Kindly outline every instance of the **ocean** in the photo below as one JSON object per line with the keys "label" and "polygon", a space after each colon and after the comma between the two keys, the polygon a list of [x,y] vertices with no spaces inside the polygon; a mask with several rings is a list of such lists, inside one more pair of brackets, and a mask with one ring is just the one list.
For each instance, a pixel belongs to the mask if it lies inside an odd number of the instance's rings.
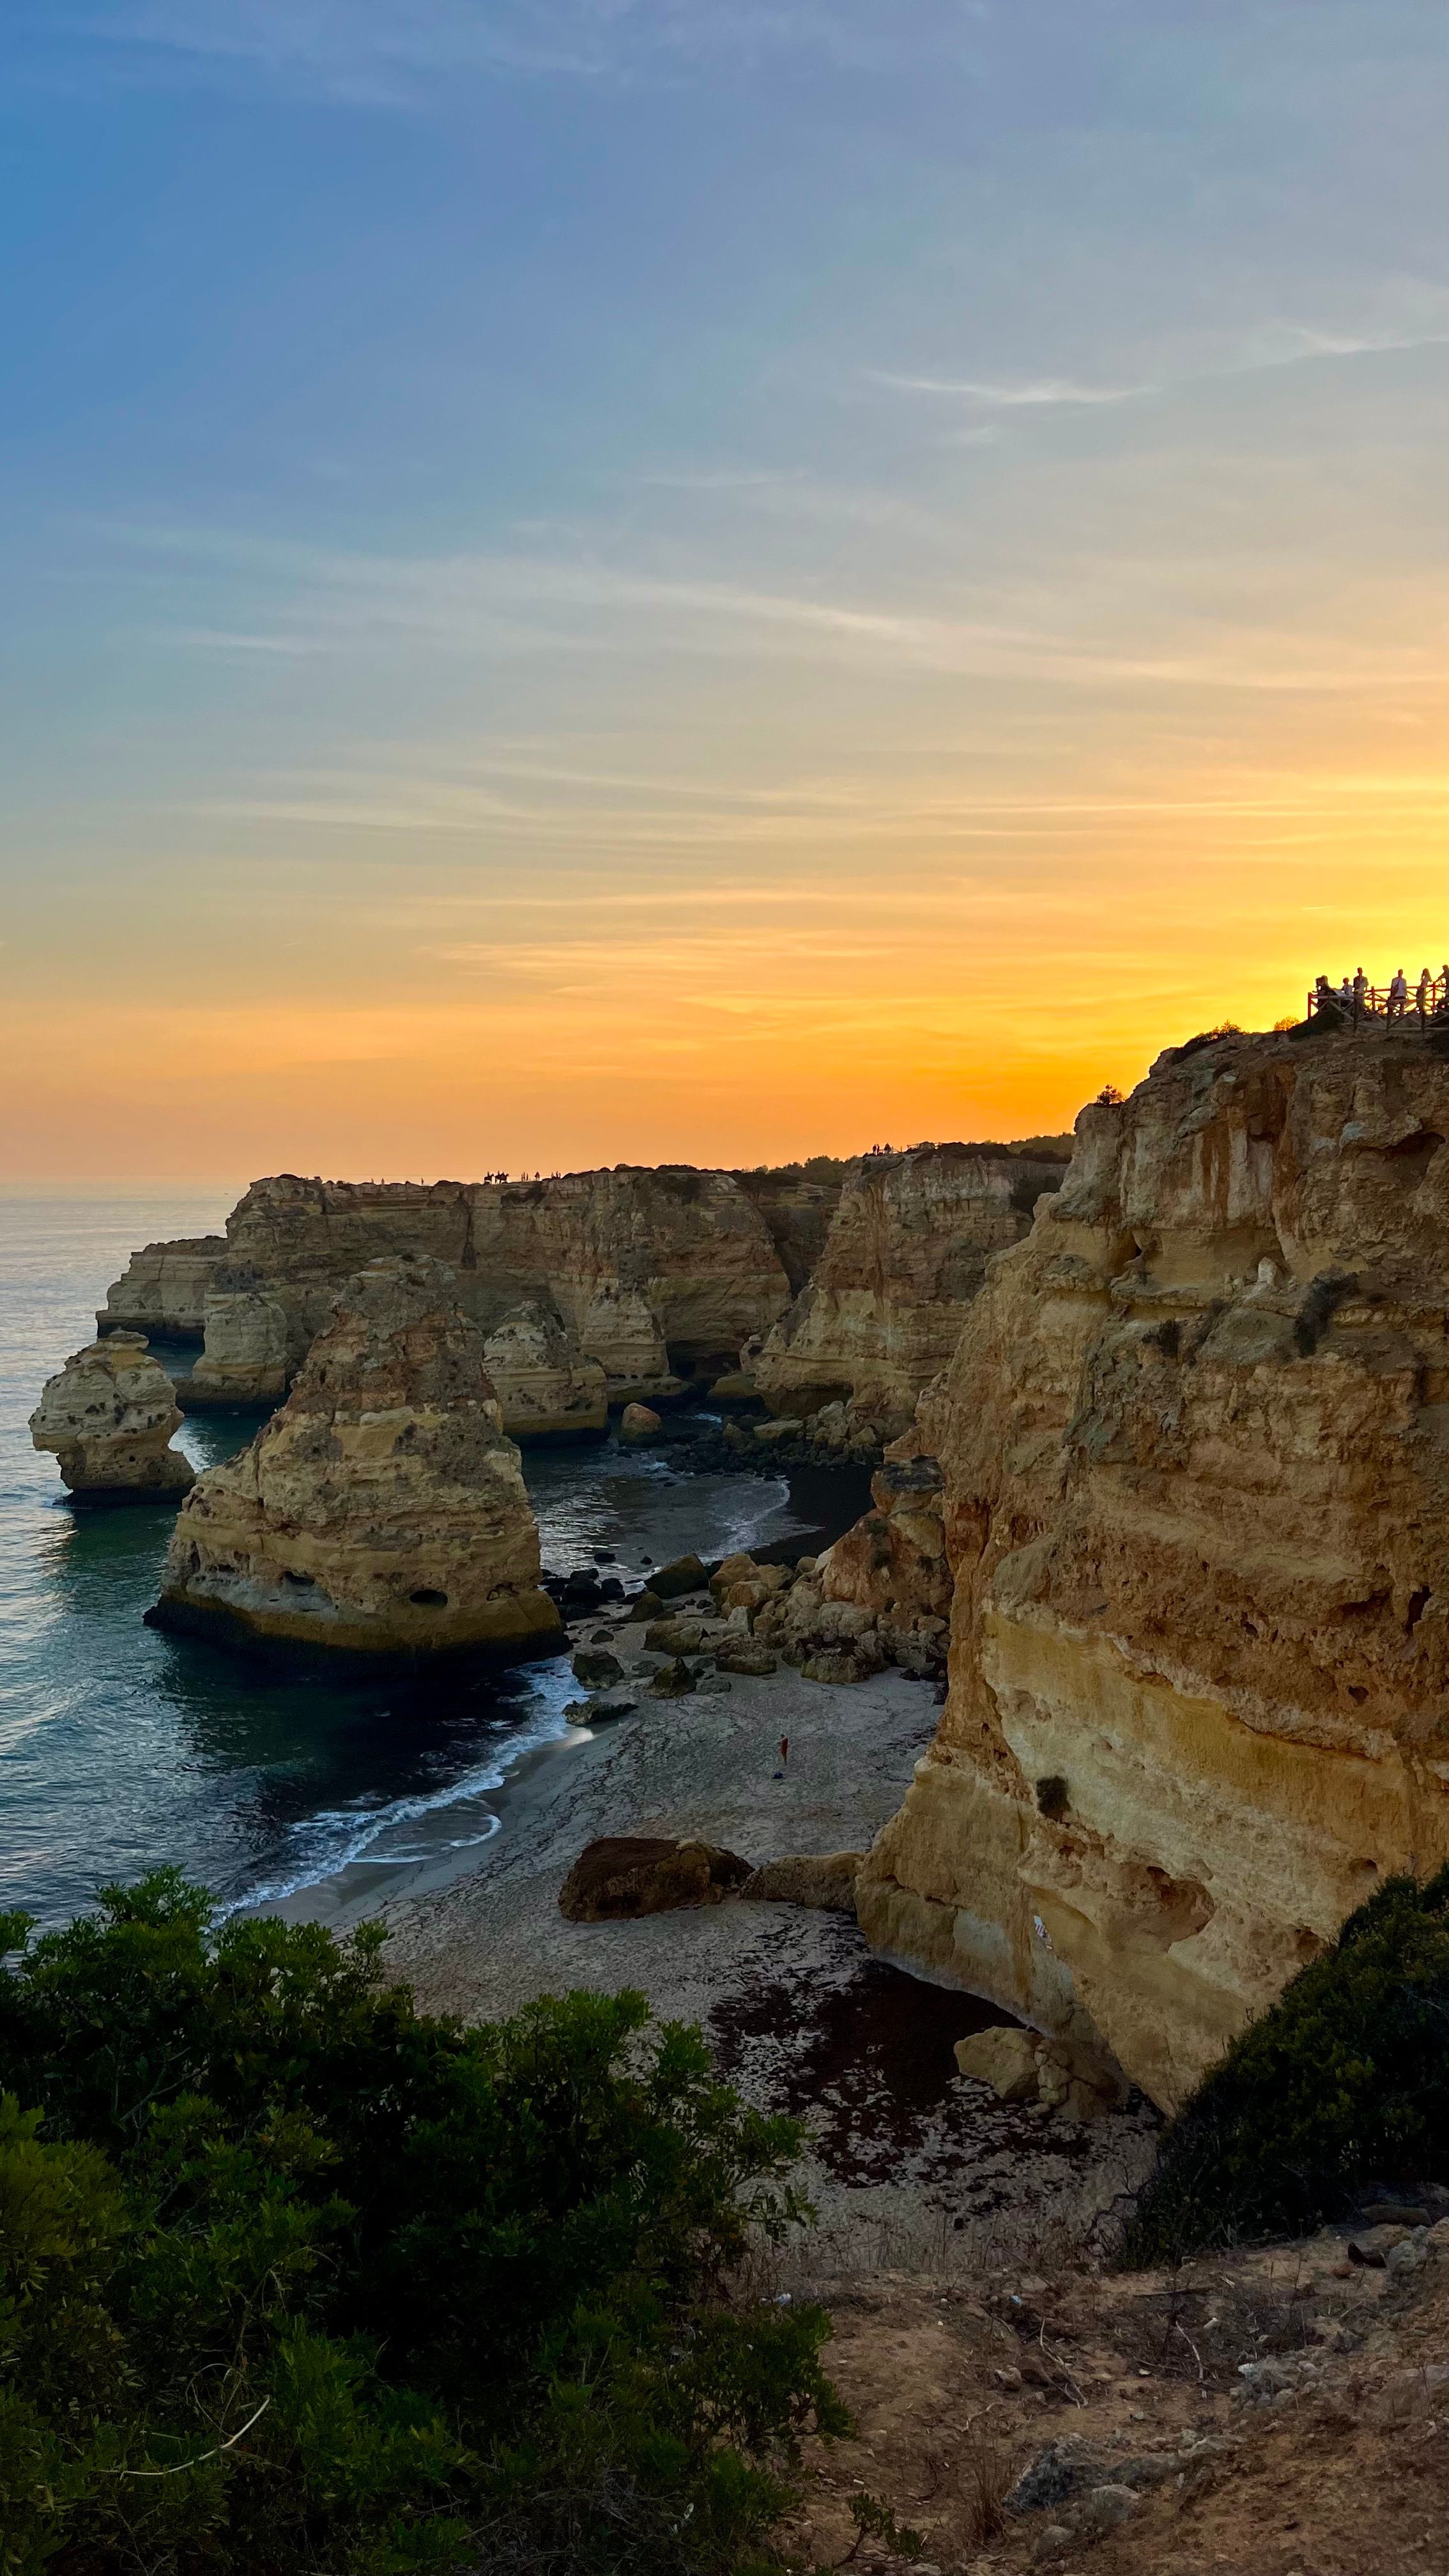
{"label": "ocean", "polygon": [[[48,1926],[92,1905],[101,1887],[174,1863],[211,1890],[221,1911],[297,1898],[365,1862],[379,1891],[440,1851],[482,1845],[497,1827],[490,1798],[517,1757],[566,1733],[562,1708],[578,1691],[563,1656],[500,1678],[306,1679],[208,1644],[154,1634],[141,1621],[157,1594],[174,1510],[158,1505],[79,1513],[65,1502],[54,1458],[34,1452],[26,1423],[46,1378],[94,1335],[94,1312],[134,1248],[150,1240],[221,1230],[225,1204],[195,1196],[102,1199],[0,1199],[0,1908],[22,1908]],[[783,1480],[687,1472],[664,1455],[627,1452],[605,1445],[524,1453],[547,1566],[566,1572],[608,1547],[626,1580],[690,1548],[710,1557],[806,1529]],[[176,1442],[200,1469],[244,1447],[265,1417],[189,1416]],[[193,1354],[156,1343],[162,1363],[184,1372]]]}

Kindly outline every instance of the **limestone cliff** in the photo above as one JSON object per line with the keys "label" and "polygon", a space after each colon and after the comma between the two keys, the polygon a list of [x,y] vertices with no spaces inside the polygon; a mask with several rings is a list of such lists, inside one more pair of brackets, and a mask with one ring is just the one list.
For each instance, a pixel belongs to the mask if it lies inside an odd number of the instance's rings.
{"label": "limestone cliff", "polygon": [[171,1382],[139,1333],[119,1330],[69,1358],[61,1372],[47,1382],[29,1425],[35,1449],[56,1454],[64,1484],[78,1503],[143,1502],[179,1498],[194,1482],[194,1469],[169,1443],[182,1423]]}
{"label": "limestone cliff", "polygon": [[1387,1875],[1449,1858],[1449,1072],[1433,1038],[1376,1033],[1351,1037],[1230,1039],[1162,1058],[1128,1103],[1083,1111],[1067,1186],[1038,1212],[1030,1239],[994,1260],[949,1369],[922,1400],[916,1437],[943,1470],[946,1539],[955,1579],[949,1695],[934,1748],[861,1874],[860,1918],[878,1949],[994,1999],[1174,2106],[1233,2035]]}
{"label": "limestone cliff", "polygon": [[161,1335],[180,1340],[199,1340],[203,1334],[206,1293],[215,1269],[226,1256],[227,1244],[221,1236],[152,1243],[132,1255],[123,1277],[108,1289],[105,1307],[97,1311],[97,1332],[103,1336],[121,1330]]}
{"label": "limestone cliff", "polygon": [[[789,1279],[768,1227],[745,1190],[725,1173],[621,1168],[524,1183],[355,1184],[281,1177],[255,1182],[228,1220],[228,1273],[246,1272],[248,1296],[272,1302],[286,1318],[286,1375],[296,1371],[342,1283],[372,1258],[421,1254],[445,1261],[456,1271],[459,1302],[486,1333],[526,1302],[556,1320],[581,1353],[603,1365],[615,1403],[637,1393],[669,1392],[675,1370],[711,1375],[730,1364],[745,1337],[766,1332],[789,1302]],[[224,1382],[239,1401],[249,1385],[239,1345],[259,1333],[268,1345],[257,1371],[272,1374],[271,1323],[218,1301],[236,1292],[220,1283],[197,1389]],[[249,1382],[256,1401],[273,1392],[258,1372]]]}
{"label": "limestone cliff", "polygon": [[960,1145],[927,1146],[859,1158],[850,1168],[825,1245],[806,1288],[751,1361],[756,1390],[776,1414],[809,1416],[843,1399],[856,1419],[867,1418],[888,1435],[906,1429],[921,1390],[950,1357],[990,1255],[1025,1234],[1036,1195],[1060,1182],[1061,1166],[1028,1164],[1000,1149],[989,1154]]}
{"label": "limestone cliff", "polygon": [[603,1436],[608,1424],[608,1384],[602,1363],[581,1353],[561,1328],[555,1316],[540,1306],[525,1302],[493,1328],[484,1342],[484,1362],[500,1405],[504,1431],[518,1440],[563,1440]]}
{"label": "limestone cliff", "polygon": [[451,1271],[426,1257],[375,1261],[344,1288],[283,1405],[244,1453],[200,1478],[177,1520],[154,1624],[245,1641],[256,1638],[387,1655],[485,1648],[504,1661],[553,1650],[560,1636],[558,1613],[539,1587],[539,1541],[515,1446],[503,1436],[496,1399],[484,1368],[482,1334],[458,1307]]}
{"label": "limestone cliff", "polygon": [[731,1176],[762,1217],[784,1268],[792,1297],[806,1287],[823,1254],[844,1184],[846,1166],[829,1164],[822,1157],[820,1165],[738,1170]]}
{"label": "limestone cliff", "polygon": [[204,1348],[179,1393],[187,1411],[280,1402],[289,1380],[290,1325],[286,1307],[267,1287],[251,1263],[227,1260],[216,1266],[207,1292],[204,1311]]}

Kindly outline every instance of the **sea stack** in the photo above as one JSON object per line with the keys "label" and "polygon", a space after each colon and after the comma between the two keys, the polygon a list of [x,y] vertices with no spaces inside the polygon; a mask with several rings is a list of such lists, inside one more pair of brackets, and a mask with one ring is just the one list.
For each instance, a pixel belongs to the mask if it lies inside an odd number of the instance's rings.
{"label": "sea stack", "polygon": [[[1127,1102],[1085,1109],[1066,1186],[1038,1209],[1030,1238],[992,1261],[950,1366],[921,1399],[915,1444],[922,1480],[940,1463],[942,1526],[955,1580],[949,1692],[935,1744],[860,1872],[859,1917],[872,1946],[923,1974],[994,1999],[1091,2064],[1114,2059],[1164,2109],[1177,2107],[1224,2048],[1395,1872],[1430,1875],[1449,1859],[1449,1070],[1437,1036],[1392,1029],[1322,1036],[1308,1030],[1202,1041],[1164,1055]],[[920,1495],[878,1535],[897,1589],[934,1541]]]}
{"label": "sea stack", "polygon": [[29,1425],[35,1449],[56,1454],[64,1482],[76,1503],[102,1505],[177,1499],[192,1487],[196,1473],[188,1461],[168,1445],[182,1423],[171,1380],[149,1352],[145,1335],[121,1329],[70,1357],[61,1372],[47,1382]]}
{"label": "sea stack", "polygon": [[375,1260],[343,1288],[281,1408],[242,1454],[198,1480],[177,1523],[160,1603],[147,1617],[151,1625],[232,1640],[310,1646],[342,1654],[413,1656],[466,1649],[505,1663],[555,1651],[562,1635],[557,1609],[540,1587],[539,1539],[515,1447],[505,1436],[478,1329],[459,1309],[452,1270],[426,1255]]}

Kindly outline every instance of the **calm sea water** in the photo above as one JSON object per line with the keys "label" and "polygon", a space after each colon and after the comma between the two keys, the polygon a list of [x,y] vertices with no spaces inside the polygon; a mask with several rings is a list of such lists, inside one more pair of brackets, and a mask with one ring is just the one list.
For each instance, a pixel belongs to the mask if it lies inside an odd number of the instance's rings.
{"label": "calm sea water", "polygon": [[[360,1860],[404,1873],[426,1853],[483,1841],[496,1827],[488,1796],[514,1756],[565,1732],[561,1709],[577,1691],[563,1657],[500,1680],[298,1681],[215,1647],[153,1634],[141,1621],[157,1594],[173,1513],[160,1506],[78,1514],[64,1502],[54,1459],[32,1450],[26,1421],[46,1377],[94,1334],[94,1311],[133,1248],[149,1240],[219,1230],[226,1208],[211,1199],[188,1198],[106,1201],[0,1200],[0,1906],[23,1906],[45,1923],[64,1919],[92,1902],[98,1887],[162,1863],[181,1863],[229,1908],[318,1886]],[[665,1458],[622,1453],[613,1445],[533,1453],[524,1460],[548,1565],[566,1571],[608,1546],[626,1578],[691,1547],[708,1556],[798,1530],[785,1485],[742,1476],[687,1476]],[[189,1417],[177,1443],[200,1469],[243,1447],[264,1417]],[[165,1364],[185,1370],[192,1355],[155,1346]]]}

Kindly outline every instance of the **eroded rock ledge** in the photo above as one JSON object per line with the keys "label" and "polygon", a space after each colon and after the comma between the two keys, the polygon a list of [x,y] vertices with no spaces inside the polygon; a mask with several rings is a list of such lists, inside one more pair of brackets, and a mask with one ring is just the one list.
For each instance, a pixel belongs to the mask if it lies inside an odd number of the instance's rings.
{"label": "eroded rock ledge", "polygon": [[[1392,1871],[1432,1869],[1449,1855],[1449,1064],[1421,1039],[1375,1033],[1352,1039],[1234,1038],[1159,1064],[1126,1104],[1085,1109],[1067,1185],[1039,1209],[1030,1238],[992,1261],[952,1362],[924,1397],[906,1451],[940,1461],[944,1537],[954,1581],[950,1689],[935,1745],[861,1873],[860,1916],[875,1947],[931,1976],[984,1993],[1101,2065],[1114,2059],[1162,2105],[1176,2105],[1235,2033]],[[841,1545],[835,1580],[865,1597],[927,1595],[932,1569],[907,1564],[916,1496],[884,1494],[880,1528]]]}
{"label": "eroded rock ledge", "polygon": [[244,1642],[259,1640],[381,1655],[487,1650],[503,1661],[556,1650],[561,1634],[558,1611],[539,1585],[539,1540],[516,1448],[502,1433],[499,1408],[484,1367],[482,1334],[458,1306],[452,1272],[426,1256],[373,1262],[344,1289],[283,1406],[244,1452],[199,1479],[179,1515],[152,1624]]}

